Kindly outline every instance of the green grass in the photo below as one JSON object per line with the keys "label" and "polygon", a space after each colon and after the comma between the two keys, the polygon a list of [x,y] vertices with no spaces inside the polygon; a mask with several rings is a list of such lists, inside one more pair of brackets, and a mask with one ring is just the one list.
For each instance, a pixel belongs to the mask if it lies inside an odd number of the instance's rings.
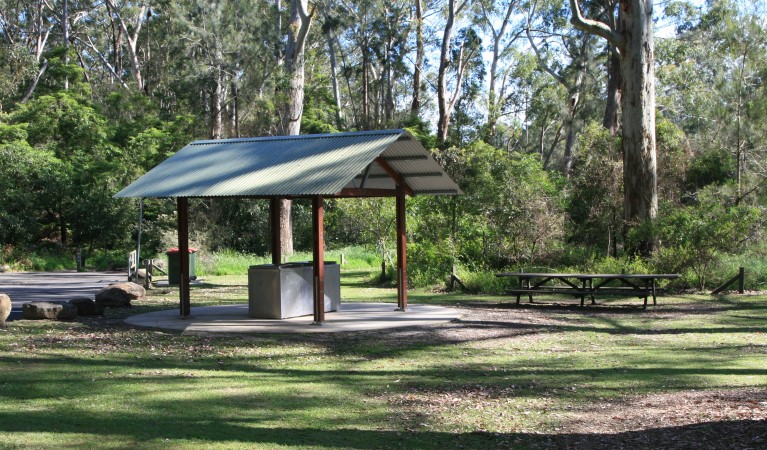
{"label": "green grass", "polygon": [[[271,263],[271,255],[261,256],[242,253],[228,250],[211,253],[203,252],[198,253],[197,274],[202,276],[213,275],[242,275],[247,274],[248,268],[252,265]],[[325,261],[335,261],[340,263],[343,255],[344,268],[348,270],[366,269],[380,264],[380,256],[361,247],[346,247],[341,249],[325,251]],[[287,262],[308,261],[313,259],[312,252],[296,252],[288,257]]]}
{"label": "green grass", "polygon": [[[0,336],[0,448],[351,448],[539,448],[557,444],[557,429],[570,413],[597,403],[639,395],[738,388],[763,388],[767,383],[766,353],[767,298],[760,296],[735,297],[680,296],[660,298],[658,306],[644,311],[625,299],[601,301],[609,306],[583,308],[551,304],[510,306],[508,297],[411,291],[410,302],[456,306],[466,312],[463,322],[422,329],[322,335],[189,336],[125,327],[118,320],[130,314],[177,307],[177,289],[151,289],[149,299],[135,302],[135,308],[109,310],[106,317],[69,322],[15,321]],[[192,288],[192,305],[246,302],[247,294],[245,276],[208,276],[204,285]],[[395,289],[368,285],[369,270],[344,271],[342,293],[345,301],[396,301]]]}

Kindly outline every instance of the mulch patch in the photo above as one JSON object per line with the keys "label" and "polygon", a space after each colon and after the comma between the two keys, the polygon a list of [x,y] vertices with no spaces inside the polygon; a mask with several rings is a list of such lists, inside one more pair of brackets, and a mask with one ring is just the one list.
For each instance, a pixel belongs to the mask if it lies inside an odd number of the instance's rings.
{"label": "mulch patch", "polygon": [[[542,430],[513,429],[513,411],[509,411],[509,428],[493,433],[498,442],[525,443],[535,448],[633,449],[767,449],[767,388],[736,388],[699,391],[676,391],[601,400],[577,407],[555,410],[555,406],[542,397],[532,409],[544,409],[558,418],[556,426]],[[367,333],[366,339],[386,340],[396,347],[404,342],[415,343],[430,343],[491,342],[497,339],[534,339],[537,334],[561,326],[572,326],[580,320],[570,314],[579,310],[584,316],[597,315],[601,317],[620,316],[632,311],[599,307],[582,309],[567,305],[549,304],[520,307],[505,305],[476,304],[462,307],[464,314],[460,320],[450,324],[412,329]],[[451,409],[484,403],[491,407],[497,407],[505,395],[513,395],[515,385],[502,392],[496,387],[476,387],[476,393],[465,386],[458,391],[434,389],[412,389],[387,399],[401,410],[406,423],[413,424],[429,417],[450,417]],[[692,303],[674,305],[672,309],[649,310],[646,314],[665,319],[710,313],[727,307],[722,305]],[[476,432],[487,432],[480,427]]]}

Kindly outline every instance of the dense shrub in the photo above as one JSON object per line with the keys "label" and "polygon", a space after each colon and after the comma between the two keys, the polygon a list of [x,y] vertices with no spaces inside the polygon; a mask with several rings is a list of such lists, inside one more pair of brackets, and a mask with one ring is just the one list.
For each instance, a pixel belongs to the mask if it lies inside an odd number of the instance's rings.
{"label": "dense shrub", "polygon": [[680,208],[675,205],[664,205],[653,229],[661,245],[655,255],[655,264],[660,270],[668,272],[679,272],[688,275],[688,282],[690,273],[694,276],[694,286],[704,290],[710,277],[716,272],[722,257],[743,252],[747,244],[755,235],[759,229],[760,209],[752,206],[731,204],[728,196],[714,186],[709,186],[701,191],[697,197],[699,202],[694,205]]}

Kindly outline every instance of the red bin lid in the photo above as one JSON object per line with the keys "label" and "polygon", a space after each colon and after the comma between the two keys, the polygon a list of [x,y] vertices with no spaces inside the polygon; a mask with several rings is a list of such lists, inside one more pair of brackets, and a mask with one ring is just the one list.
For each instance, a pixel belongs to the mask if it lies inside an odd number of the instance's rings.
{"label": "red bin lid", "polygon": [[[179,251],[178,247],[174,247],[167,249],[166,253],[170,254],[171,253],[178,253]],[[198,251],[198,249],[196,248],[189,247],[188,250],[189,253],[194,253]]]}

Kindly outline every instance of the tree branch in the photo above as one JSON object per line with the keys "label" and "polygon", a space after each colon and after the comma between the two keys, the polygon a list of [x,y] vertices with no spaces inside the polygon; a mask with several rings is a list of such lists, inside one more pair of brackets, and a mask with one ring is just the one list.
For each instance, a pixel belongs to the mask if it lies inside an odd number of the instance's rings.
{"label": "tree branch", "polygon": [[538,48],[535,44],[530,32],[529,28],[527,28],[526,32],[528,40],[535,54],[538,61],[538,65],[546,72],[550,75],[558,82],[567,88],[569,88],[567,81],[561,76],[552,70],[545,62]]}
{"label": "tree branch", "polygon": [[39,70],[37,75],[31,84],[24,96],[19,103],[25,104],[31,98],[35,91],[40,79],[48,68],[48,61],[46,58],[43,63]]}
{"label": "tree branch", "polygon": [[73,36],[75,40],[79,41],[92,50],[101,61],[104,66],[108,69],[113,77],[119,81],[123,88],[130,90],[129,86],[123,81],[114,68],[108,61],[101,51],[99,51],[89,36],[87,41],[83,39],[78,36]]}
{"label": "tree branch", "polygon": [[570,4],[573,15],[570,22],[576,27],[585,31],[599,36],[604,38],[622,52],[624,51],[625,41],[623,34],[616,31],[606,24],[600,21],[585,18],[582,14],[577,0],[570,0]]}

